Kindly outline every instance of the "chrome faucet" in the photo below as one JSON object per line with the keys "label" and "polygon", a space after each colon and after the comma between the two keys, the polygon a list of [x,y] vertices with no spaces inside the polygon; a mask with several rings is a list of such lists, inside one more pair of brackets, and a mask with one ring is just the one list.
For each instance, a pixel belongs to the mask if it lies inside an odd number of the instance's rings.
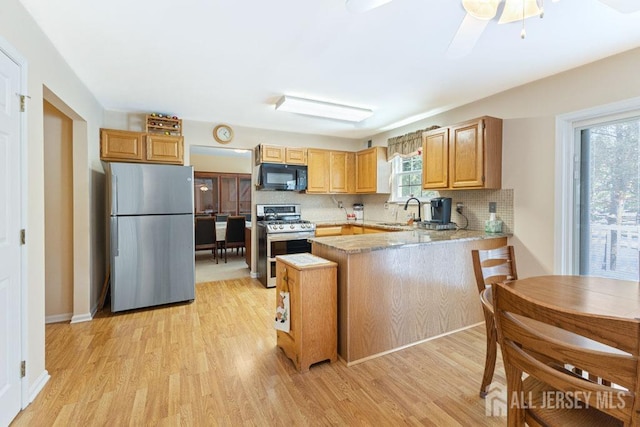
{"label": "chrome faucet", "polygon": [[409,203],[411,200],[415,200],[417,202],[418,206],[418,218],[415,218],[414,222],[415,221],[420,222],[421,220],[421,203],[419,199],[415,197],[411,196],[406,202],[404,208],[404,210],[407,210]]}

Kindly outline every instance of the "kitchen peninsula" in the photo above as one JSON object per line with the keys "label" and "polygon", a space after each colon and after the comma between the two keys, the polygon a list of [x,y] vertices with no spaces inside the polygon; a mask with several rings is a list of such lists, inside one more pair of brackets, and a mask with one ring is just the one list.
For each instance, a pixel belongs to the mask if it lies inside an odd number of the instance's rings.
{"label": "kitchen peninsula", "polygon": [[450,231],[435,231],[415,229],[409,231],[311,238],[313,254],[338,263],[338,355],[351,365],[484,321],[472,267],[471,250],[496,248],[507,244],[507,235],[462,230]]}

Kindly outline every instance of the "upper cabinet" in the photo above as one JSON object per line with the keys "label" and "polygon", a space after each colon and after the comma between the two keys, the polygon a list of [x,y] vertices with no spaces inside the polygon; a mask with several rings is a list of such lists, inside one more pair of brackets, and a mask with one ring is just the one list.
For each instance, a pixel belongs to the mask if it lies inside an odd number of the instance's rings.
{"label": "upper cabinet", "polygon": [[387,151],[386,147],[374,147],[360,151],[356,153],[356,193],[390,193],[390,188],[389,180],[390,176],[390,166],[387,160]]}
{"label": "upper cabinet", "polygon": [[329,192],[334,193],[353,193],[355,190],[355,153],[342,151],[331,151],[329,157]]}
{"label": "upper cabinet", "polygon": [[184,164],[184,142],[182,136],[175,136],[156,134],[148,134],[140,132],[106,129],[101,129],[101,160],[110,161],[152,163]]}
{"label": "upper cabinet", "polygon": [[145,162],[146,134],[141,132],[123,131],[119,130],[101,129],[101,159],[107,161]]}
{"label": "upper cabinet", "polygon": [[287,147],[262,144],[255,147],[255,160],[256,164],[265,163],[283,163],[297,165],[307,165],[307,148]]}
{"label": "upper cabinet", "polygon": [[307,193],[340,193],[351,194],[355,193],[356,169],[355,161],[356,153],[354,152],[314,149],[307,149],[308,167],[308,176]]}
{"label": "upper cabinet", "polygon": [[423,133],[423,189],[472,189],[476,188],[495,189],[501,188],[502,140],[502,120],[497,118],[485,116],[474,120]]}
{"label": "upper cabinet", "polygon": [[325,193],[329,192],[329,184],[330,174],[328,173],[330,161],[330,151],[326,150],[309,148],[307,151],[307,193]]}
{"label": "upper cabinet", "polygon": [[167,135],[148,134],[146,146],[147,146],[146,155],[148,162],[177,164],[184,165],[184,142],[182,136],[171,136]]}
{"label": "upper cabinet", "polygon": [[301,148],[285,147],[285,164],[302,165],[307,165],[307,148]]}
{"label": "upper cabinet", "polygon": [[423,174],[422,178],[423,188],[428,189],[446,188],[448,185],[448,175],[449,163],[448,165],[449,132],[449,128],[441,128],[423,133]]}

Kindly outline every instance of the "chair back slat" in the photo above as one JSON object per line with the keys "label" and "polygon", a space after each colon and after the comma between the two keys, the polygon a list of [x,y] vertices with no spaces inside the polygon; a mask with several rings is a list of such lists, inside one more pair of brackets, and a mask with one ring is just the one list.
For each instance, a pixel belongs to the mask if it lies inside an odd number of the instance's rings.
{"label": "chair back slat", "polygon": [[[570,393],[591,406],[628,424],[636,423],[638,405],[638,371],[640,340],[640,320],[617,318],[567,310],[531,300],[512,290],[506,282],[492,286],[494,313],[507,374],[517,377],[523,372],[557,390]],[[563,367],[567,364],[612,382],[613,386],[594,383],[577,377]],[[609,397],[613,398],[613,405],[607,405],[611,400],[602,400]],[[550,359],[560,368],[550,367]],[[514,379],[507,379],[511,384]],[[620,385],[628,390],[621,390]]]}
{"label": "chair back slat", "polygon": [[476,279],[478,291],[481,292],[485,289],[487,285],[508,280],[517,280],[517,271],[515,259],[515,252],[513,246],[510,245],[494,249],[484,250],[472,250],[472,256],[474,272]]}

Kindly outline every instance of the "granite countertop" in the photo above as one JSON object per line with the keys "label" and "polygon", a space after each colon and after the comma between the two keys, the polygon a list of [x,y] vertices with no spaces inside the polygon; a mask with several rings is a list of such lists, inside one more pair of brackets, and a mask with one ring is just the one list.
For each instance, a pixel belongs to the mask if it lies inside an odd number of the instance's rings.
{"label": "granite countertop", "polygon": [[313,243],[349,253],[357,253],[394,248],[414,246],[428,244],[440,244],[449,242],[453,242],[500,238],[509,237],[509,234],[497,233],[488,234],[483,231],[465,230],[445,230],[441,231],[418,229],[407,226],[402,226],[402,229],[409,228],[409,231],[398,231],[394,232],[337,236],[318,237],[310,238],[309,241]]}

